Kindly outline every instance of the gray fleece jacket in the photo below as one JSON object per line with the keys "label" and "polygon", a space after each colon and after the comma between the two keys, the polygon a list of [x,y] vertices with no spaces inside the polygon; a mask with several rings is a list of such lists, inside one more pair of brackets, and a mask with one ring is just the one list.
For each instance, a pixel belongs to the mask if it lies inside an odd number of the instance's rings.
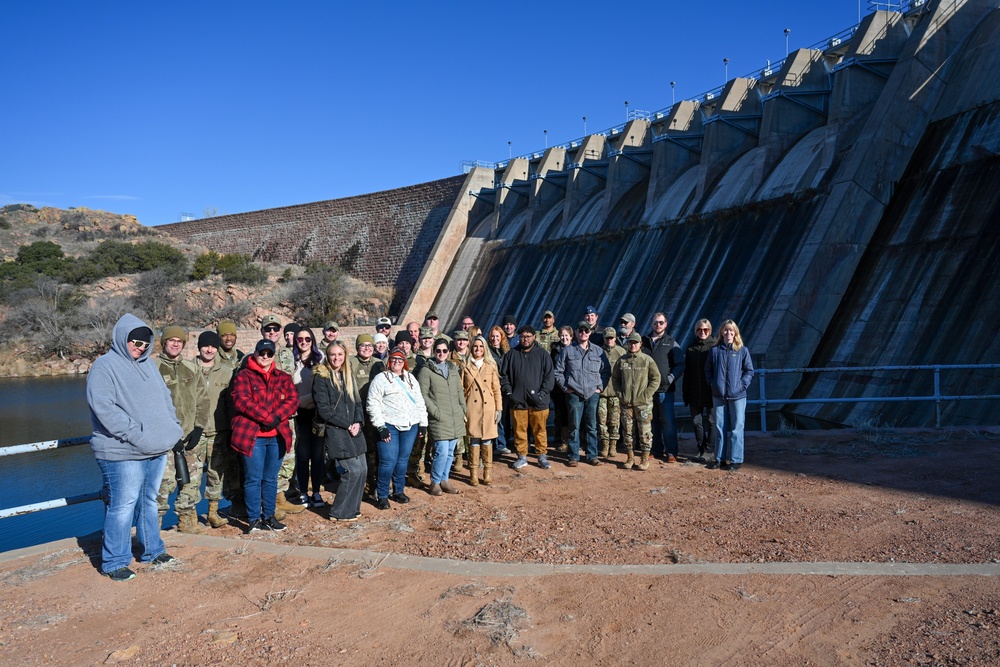
{"label": "gray fleece jacket", "polygon": [[86,390],[93,428],[91,447],[97,459],[115,461],[138,460],[156,457],[169,451],[184,434],[175,413],[170,394],[158,369],[150,357],[151,347],[147,347],[138,360],[132,358],[127,347],[127,335],[135,328],[149,326],[131,314],[125,314],[118,321],[113,329],[111,350],[95,361],[88,375]]}

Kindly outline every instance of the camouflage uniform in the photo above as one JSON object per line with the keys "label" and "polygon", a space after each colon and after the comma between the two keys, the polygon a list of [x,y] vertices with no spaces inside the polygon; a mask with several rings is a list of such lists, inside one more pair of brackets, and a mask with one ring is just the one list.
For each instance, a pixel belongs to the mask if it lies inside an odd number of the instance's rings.
{"label": "camouflage uniform", "polygon": [[224,361],[216,360],[212,366],[199,366],[202,380],[206,386],[209,399],[209,417],[200,446],[204,446],[208,464],[207,469],[206,498],[211,501],[217,501],[225,497],[231,500],[233,497],[232,490],[241,488],[241,479],[236,455],[229,447],[230,425],[233,412],[233,407],[230,386],[235,369]]}
{"label": "camouflage uniform", "polygon": [[[208,426],[210,402],[207,389],[195,364],[179,358],[171,360],[161,356],[157,360],[157,366],[170,392],[176,413],[186,437],[197,427],[203,429]],[[175,502],[177,512],[193,511],[200,500],[200,482],[206,456],[204,437],[193,448],[185,450],[184,455],[187,463],[191,481],[179,490]],[[157,497],[158,509],[162,513],[169,509],[169,497],[177,487],[175,476],[174,456],[167,455],[167,464]]]}
{"label": "camouflage uniform", "polygon": [[[277,490],[279,494],[284,493],[288,496],[288,492],[297,493],[297,485],[295,479],[295,469],[296,461],[294,454],[284,456],[278,473]],[[294,372],[295,364],[293,350],[287,346],[278,350],[275,358],[277,367],[291,376]],[[291,452],[295,453],[295,448],[297,437],[297,431],[294,414],[289,420],[292,436]]]}
{"label": "camouflage uniform", "polygon": [[661,376],[655,361],[648,355],[640,351],[636,354],[626,353],[617,360],[612,372],[612,384],[621,403],[622,417],[624,424],[623,444],[625,445],[627,457],[625,468],[631,468],[633,463],[634,433],[638,432],[642,460],[638,467],[641,471],[648,469],[649,454],[652,446],[652,432],[653,398],[660,384]]}
{"label": "camouflage uniform", "polygon": [[553,343],[558,342],[559,338],[558,329],[554,327],[548,330],[542,329],[537,330],[536,335],[536,343],[547,352],[551,353],[551,347]]}
{"label": "camouflage uniform", "polygon": [[[622,410],[619,399],[614,390],[613,385],[610,381],[603,391],[599,400],[597,415],[599,447],[599,456],[604,457],[614,457],[617,452],[617,445],[621,428],[621,416]],[[613,373],[616,362],[625,354],[624,348],[617,346],[605,350]]]}

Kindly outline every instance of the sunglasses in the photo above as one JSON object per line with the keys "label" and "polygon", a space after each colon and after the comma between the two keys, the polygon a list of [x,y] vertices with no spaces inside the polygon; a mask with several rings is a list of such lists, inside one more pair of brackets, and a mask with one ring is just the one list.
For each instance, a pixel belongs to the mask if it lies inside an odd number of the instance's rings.
{"label": "sunglasses", "polygon": [[440,349],[436,349],[435,352],[437,354],[446,354],[450,351],[446,348],[442,348]]}
{"label": "sunglasses", "polygon": [[579,333],[586,333],[588,334],[592,331],[588,328],[581,328],[577,329],[578,334]]}
{"label": "sunglasses", "polygon": [[130,340],[129,342],[133,345],[138,349],[143,350],[150,346],[150,341],[140,340]]}
{"label": "sunglasses", "polygon": [[274,356],[274,352],[268,349],[264,349],[258,352],[257,351],[257,355],[264,358],[269,358]]}
{"label": "sunglasses", "polygon": [[272,333],[277,332],[281,330],[281,327],[277,325],[271,325],[264,327],[263,331]]}
{"label": "sunglasses", "polygon": [[298,342],[312,342],[313,339],[310,337],[297,337],[296,340]]}
{"label": "sunglasses", "polygon": [[697,332],[701,332],[710,333],[712,329],[708,328],[697,328],[696,330]]}
{"label": "sunglasses", "polygon": [[380,324],[376,326],[377,331],[378,330],[383,329],[391,329],[391,325],[387,324]]}

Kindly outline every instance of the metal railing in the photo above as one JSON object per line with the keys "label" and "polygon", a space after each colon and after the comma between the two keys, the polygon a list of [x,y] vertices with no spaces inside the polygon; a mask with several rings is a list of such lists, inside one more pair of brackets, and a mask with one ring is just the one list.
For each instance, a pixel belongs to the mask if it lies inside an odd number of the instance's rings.
{"label": "metal railing", "polygon": [[[868,366],[857,366],[814,368],[755,369],[755,375],[758,379],[759,399],[746,402],[760,407],[761,431],[767,432],[766,410],[769,404],[793,405],[802,404],[875,403],[908,402],[935,402],[935,427],[941,427],[941,403],[948,401],[981,400],[993,400],[1000,399],[1000,394],[941,394],[941,371],[988,369],[1000,369],[1000,364],[957,364],[953,365]],[[933,371],[933,393],[925,395],[909,396],[836,397],[768,400],[766,392],[766,379],[768,375],[838,372],[880,372],[883,371]]]}
{"label": "metal railing", "polygon": [[[97,491],[80,495],[64,497],[31,504],[8,508],[0,508],[0,519],[12,517],[44,510],[91,502],[102,498],[101,492]],[[91,436],[85,436],[64,439],[45,441],[9,446],[0,448],[0,457],[9,456],[88,444]]]}

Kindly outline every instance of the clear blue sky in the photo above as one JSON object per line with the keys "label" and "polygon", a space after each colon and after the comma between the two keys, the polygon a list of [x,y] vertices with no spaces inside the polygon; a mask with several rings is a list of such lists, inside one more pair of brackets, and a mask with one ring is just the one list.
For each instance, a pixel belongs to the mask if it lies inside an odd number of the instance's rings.
{"label": "clear blue sky", "polygon": [[590,134],[625,121],[625,99],[635,109],[654,111],[671,105],[670,81],[676,81],[676,100],[690,98],[724,83],[726,57],[730,78],[750,73],[785,55],[785,28],[791,29],[790,48],[812,45],[858,22],[858,0],[739,2],[613,2],[600,0],[481,2],[301,2],[293,0],[215,0],[155,2],[11,0],[0,3],[0,137],[0,205],[21,202],[65,208],[77,206],[134,214],[147,226],[176,221],[181,211],[201,217],[207,208],[230,213],[364,194],[460,174],[462,160],[505,161],[510,140],[514,156],[544,148],[546,128],[550,146],[583,136],[583,115]]}

